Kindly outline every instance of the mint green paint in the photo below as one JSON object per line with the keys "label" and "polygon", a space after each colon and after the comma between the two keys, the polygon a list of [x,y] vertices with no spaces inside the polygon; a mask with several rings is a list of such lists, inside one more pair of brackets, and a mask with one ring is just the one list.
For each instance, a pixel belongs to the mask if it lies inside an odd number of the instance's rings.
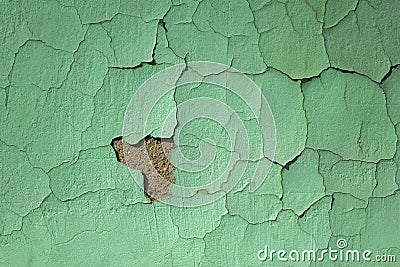
{"label": "mint green paint", "polygon": [[[22,226],[22,218],[30,213],[30,211],[40,206],[45,198],[50,194],[49,181],[49,177],[41,170],[32,166],[27,157],[26,153],[13,146],[8,146],[4,143],[0,143],[2,168],[0,173],[1,175],[1,203],[0,207],[2,215],[0,219],[1,230],[0,235],[8,235],[15,231],[20,230]],[[18,158],[18,163],[14,160]]]}
{"label": "mint green paint", "polygon": [[392,66],[400,64],[400,56],[398,53],[398,44],[396,40],[391,36],[395,36],[400,33],[400,29],[398,27],[394,27],[394,25],[398,25],[400,19],[398,15],[400,8],[400,3],[396,2],[390,3],[386,2],[382,2],[374,0],[371,3],[376,12],[375,17],[377,22],[377,26],[381,34],[381,38],[385,49],[385,53],[387,54],[390,59]]}
{"label": "mint green paint", "polygon": [[372,193],[377,184],[376,179],[376,164],[372,163],[355,161],[333,160],[329,152],[324,153],[320,153],[320,162],[323,167],[320,171],[324,178],[324,186],[325,184],[327,194],[332,194],[337,192],[348,193],[359,199],[367,201],[372,195]]}
{"label": "mint green paint", "polygon": [[359,1],[357,0],[325,0],[325,7],[324,9],[325,13],[323,17],[324,24],[324,28],[330,28],[336,26],[336,25],[353,11],[355,10]]}
{"label": "mint green paint", "polygon": [[[176,181],[178,185],[194,186],[198,186],[209,183],[213,181],[227,171],[231,171],[232,166],[228,165],[229,160],[233,160],[237,166],[239,160],[243,160],[245,171],[249,171],[247,165],[250,164],[249,160],[254,161],[260,160],[263,157],[262,138],[258,123],[259,114],[254,114],[253,112],[240,97],[227,89],[211,84],[202,84],[200,85],[189,85],[181,86],[176,89],[175,99],[178,106],[177,119],[180,123],[176,128],[175,133],[179,133],[179,139],[175,142],[179,144],[172,152],[171,161],[179,166],[179,153],[181,153],[190,160],[195,160],[200,158],[213,159],[212,164],[203,167],[202,171],[196,172],[185,171],[179,169],[175,170]],[[233,125],[231,117],[223,117],[220,122],[206,118],[198,118],[183,124],[184,118],[193,112],[191,107],[180,107],[181,103],[183,106],[187,100],[204,97],[215,99],[227,106],[238,115],[247,131],[247,136],[243,136],[235,131],[238,126]],[[213,114],[219,114],[222,110],[217,106],[204,107]],[[245,155],[241,148],[245,143],[248,138],[249,141],[249,155]],[[213,143],[203,140],[207,138],[212,139]],[[259,104],[256,108],[255,113],[259,112]],[[255,170],[248,175],[252,177]],[[226,129],[234,129],[231,133]]]}
{"label": "mint green paint", "polygon": [[305,146],[307,135],[307,122],[303,105],[303,95],[301,91],[299,82],[294,82],[284,75],[275,70],[271,69],[266,72],[252,77],[254,81],[260,88],[263,94],[268,101],[274,116],[276,127],[277,142],[274,160],[282,165],[286,164],[293,159],[303,151]]}
{"label": "mint green paint", "polygon": [[180,64],[184,63],[184,61],[181,57],[180,59],[169,46],[169,43],[166,34],[166,32],[163,27],[159,25],[157,29],[157,46],[155,50],[155,53],[154,58],[156,62],[170,64]]}
{"label": "mint green paint", "polygon": [[397,168],[397,164],[393,161],[382,161],[378,163],[376,173],[376,187],[374,188],[373,195],[375,197],[386,197],[386,196],[394,194],[399,188],[399,186],[396,182]]}
{"label": "mint green paint", "polygon": [[[118,13],[120,6],[120,1],[106,0],[102,0],[100,1],[96,1],[96,5],[94,5],[91,2],[77,1],[75,7],[79,16],[80,20],[82,24],[95,23],[101,22],[106,20],[110,20]],[[74,6],[74,4],[71,5]]]}
{"label": "mint green paint", "polygon": [[[399,232],[399,225],[395,223],[399,213],[399,194],[397,193],[386,198],[372,198],[366,210],[365,228],[362,229],[361,234],[361,243],[362,247],[369,247],[377,249],[386,250],[391,249],[392,252],[398,253],[399,241],[393,234]],[[383,221],[382,218],[386,218]]]}
{"label": "mint green paint", "polygon": [[[257,261],[256,253],[267,244],[270,248],[291,250],[335,248],[337,238],[345,238],[352,249],[367,249],[400,257],[399,229],[400,141],[400,100],[399,1],[278,0],[196,1],[192,0],[132,1],[13,0],[0,3],[0,266],[264,266],[271,263]],[[229,170],[231,178],[245,172],[232,191],[214,203],[196,208],[179,208],[160,203],[150,203],[132,177],[142,177],[138,171],[132,173],[117,161],[109,144],[112,138],[122,135],[124,112],[134,92],[150,77],[169,66],[195,60],[208,60],[227,64],[247,74],[261,89],[261,93],[250,96],[258,100],[262,93],[269,102],[276,122],[277,144],[274,162],[262,185],[254,192],[249,193],[250,183],[258,163],[265,169],[271,162],[265,155],[257,122],[266,114],[253,113],[240,98],[223,88],[202,84],[179,87],[165,95],[154,109],[145,132],[139,129],[138,139],[147,134],[169,137],[173,132],[163,133],[159,125],[167,115],[166,111],[191,98],[210,97],[228,105],[235,111],[249,133],[250,153],[247,157],[239,151],[243,136],[233,134],[233,147],[224,128],[234,126],[228,118],[220,125],[205,119],[195,120],[185,125],[178,125],[186,113],[178,112],[173,124],[182,130],[176,148],[192,159],[211,155],[214,149],[216,158],[209,167],[198,173],[175,170],[176,183],[192,186],[212,181],[225,170],[231,156],[234,163]],[[292,262],[282,263],[275,261],[275,265],[292,266]],[[296,266],[321,266],[300,262]],[[204,109],[219,112],[216,108],[205,105]],[[182,73],[177,73],[170,81],[177,81]],[[365,266],[345,262],[342,266]],[[327,260],[322,266],[337,266]],[[200,141],[208,137],[216,143]]]}
{"label": "mint green paint", "polygon": [[[282,171],[282,167],[277,164],[272,164],[272,165],[268,173],[263,182],[260,186],[255,192],[256,195],[262,195],[267,194],[274,195],[281,199],[282,195],[282,179],[281,175]],[[236,185],[231,192],[232,193],[241,192],[239,191],[248,190],[248,186],[256,167],[257,163],[249,161],[246,170],[242,178]],[[266,158],[257,162],[260,164],[265,166],[269,162]]]}
{"label": "mint green paint", "polygon": [[272,1],[258,10],[254,11],[255,25],[260,34],[259,47],[266,64],[271,66],[285,73],[292,78],[296,79],[315,76],[329,66],[328,56],[325,50],[322,32],[322,23],[318,21],[312,8],[304,1]]}
{"label": "mint green paint", "polygon": [[398,25],[399,21],[398,13],[400,8],[399,2],[373,1],[360,0],[355,11],[350,11],[348,15],[341,20],[336,26],[326,30],[324,33],[326,40],[326,47],[332,66],[347,70],[353,71],[366,75],[375,81],[380,81],[389,70],[391,66],[399,63],[398,47],[398,43],[390,37],[399,35],[399,28],[393,25]]}
{"label": "mint green paint", "polygon": [[332,207],[329,213],[330,215],[330,220],[331,230],[333,235],[340,236],[352,236],[360,234],[361,229],[365,226],[366,216],[366,210],[365,210],[367,203],[350,195],[350,194],[335,193],[333,196],[334,200]]}
{"label": "mint green paint", "polygon": [[68,81],[75,90],[80,90],[82,94],[95,97],[98,92],[103,85],[105,77],[108,71],[107,64],[113,59],[113,51],[110,45],[110,39],[105,30],[99,25],[90,25],[86,34],[86,38],[80,45],[80,49],[74,55],[74,61],[71,66],[71,70],[69,74]]}
{"label": "mint green paint", "polygon": [[[14,70],[11,77],[11,85],[16,86],[33,85],[43,90],[48,90],[53,87],[60,87],[62,83],[66,78],[70,66],[73,61],[73,57],[72,53],[56,50],[38,41],[27,41],[24,46],[20,48],[19,52],[15,59],[14,66]],[[26,63],[32,61],[32,63],[28,64]]]}
{"label": "mint green paint", "polygon": [[[119,13],[126,14],[131,16],[140,17],[143,21],[148,22],[155,20],[162,19],[167,13],[171,7],[171,0],[139,0],[135,1],[125,0],[120,0],[120,6]],[[114,1],[117,2],[119,1]]]}
{"label": "mint green paint", "polygon": [[[261,57],[259,45],[259,34],[254,24],[253,14],[247,2],[243,0],[231,3],[228,1],[205,1],[198,4],[192,3],[184,3],[172,7],[165,20],[171,29],[167,35],[171,47],[178,56],[182,58],[186,57],[188,61],[205,60],[213,61],[226,64],[246,73],[262,73],[266,68],[263,58]],[[206,44],[213,44],[211,50]],[[234,21],[234,23],[226,23],[226,21]],[[233,19],[240,16],[241,20]],[[187,38],[181,38],[181,36],[187,36]]]}
{"label": "mint green paint", "polygon": [[[55,246],[50,256],[48,265],[53,266],[68,266],[72,260],[81,266],[93,264],[97,266],[115,266],[124,264],[129,261],[134,266],[142,266],[146,264],[155,265],[159,265],[161,259],[167,256],[178,236],[177,231],[170,219],[162,219],[163,228],[153,232],[153,229],[157,227],[161,222],[159,218],[169,217],[170,212],[168,207],[155,207],[151,205],[139,204],[134,206],[120,207],[116,198],[109,194],[104,194],[106,199],[110,197],[114,199],[109,205],[104,205],[108,202],[101,199],[95,202],[100,210],[98,215],[106,216],[101,219],[93,220],[94,224],[90,227],[94,230],[85,230],[79,233],[74,229],[75,234],[71,237]],[[126,244],[122,249],[120,245],[121,240],[125,240]],[[88,215],[84,217],[91,218],[90,209],[87,209]],[[151,240],[151,242],[137,242],[137,240]],[[68,255],[64,255],[66,250],[72,251]],[[136,238],[129,238],[132,234]],[[91,244],[97,244],[95,247]]]}
{"label": "mint green paint", "polygon": [[[193,23],[200,32],[214,32],[226,38],[227,40],[227,47],[223,47],[225,40],[221,40],[221,48],[226,49],[225,55],[227,60],[221,63],[227,63],[231,62],[233,67],[238,69],[246,73],[259,73],[265,71],[266,67],[260,53],[259,42],[259,34],[254,23],[254,16],[246,0],[232,2],[227,0],[220,1],[201,1],[193,17]],[[225,23],[229,21],[232,23]],[[241,19],[237,19],[239,16]]]}
{"label": "mint green paint", "polygon": [[386,96],[387,106],[388,113],[392,121],[396,126],[400,121],[400,89],[399,91],[400,86],[399,81],[400,83],[400,69],[397,67],[392,70],[392,73],[390,77],[382,83],[382,87],[384,91]]}
{"label": "mint green paint", "polygon": [[[109,35],[111,40],[110,45],[114,51],[115,58],[112,65],[118,67],[134,67],[138,65],[142,62],[151,62],[152,58],[152,51],[156,41],[157,23],[159,23],[155,20],[148,22],[143,21],[140,17],[118,14],[110,21],[103,24]],[[140,31],[140,39],[136,34]]]}
{"label": "mint green paint", "polygon": [[[272,165],[268,174],[258,189],[253,193],[249,193],[249,184],[257,165],[253,162],[249,162],[242,178],[227,196],[226,206],[229,211],[229,214],[233,215],[237,215],[244,219],[250,223],[261,223],[270,220],[274,220],[282,209],[283,205],[281,200],[283,191],[282,190],[282,181],[281,174],[282,170],[280,166],[276,164]],[[261,160],[260,164],[267,164],[266,160]],[[263,203],[263,207],[260,209],[260,203]]]}
{"label": "mint green paint", "polygon": [[32,34],[32,39],[38,39],[55,49],[58,49],[73,52],[77,50],[80,42],[83,41],[86,27],[82,25],[76,9],[72,6],[62,6],[59,2],[55,1],[37,0],[34,5],[30,0],[23,0],[20,5],[13,3],[11,4],[16,10],[22,14],[22,20],[26,23],[29,30]]}
{"label": "mint green paint", "polygon": [[[225,207],[225,198],[222,198],[209,205],[207,210],[201,207],[197,207],[189,209],[176,207],[171,207],[171,212],[172,220],[174,224],[178,229],[179,236],[183,238],[204,238],[205,235],[215,230],[219,225],[222,217],[227,214],[228,211]],[[195,225],[192,224],[195,222]]]}
{"label": "mint green paint", "polygon": [[[242,178],[227,195],[226,203],[226,207],[230,215],[236,215],[250,223],[261,223],[268,220],[274,220],[282,209],[282,203],[281,199],[282,195],[281,172],[281,166],[274,164],[272,165],[268,174],[258,189],[254,192],[250,194],[250,187],[249,185],[254,173],[257,164],[254,162],[239,161],[232,171],[233,175],[236,168],[246,168]],[[265,159],[260,161],[261,168],[265,168],[268,160]],[[260,203],[263,203],[263,208],[258,210]]]}
{"label": "mint green paint", "polygon": [[9,74],[12,68],[15,56],[19,49],[32,35],[29,30],[26,22],[22,16],[22,10],[11,5],[2,4],[2,7],[0,11],[0,31],[2,32],[2,36],[0,44],[0,57],[2,64],[0,64],[0,87],[5,87],[9,85]]}
{"label": "mint green paint", "polygon": [[[248,190],[245,190],[228,195],[227,204],[227,208],[231,215],[239,215],[249,223],[254,224],[276,219],[277,215],[282,209],[282,203],[279,198],[275,195],[263,194],[250,194]],[[263,205],[263,209],[260,208],[260,203],[264,204]]]}
{"label": "mint green paint", "polygon": [[[219,226],[216,230],[205,236],[204,240],[206,245],[204,251],[206,259],[208,259],[208,263],[204,266],[225,266],[223,265],[232,266],[239,266],[240,262],[241,252],[241,244],[243,241],[248,223],[242,219],[238,216],[230,216],[228,215],[223,217]],[[237,242],[237,240],[241,240],[241,242]]]}
{"label": "mint green paint", "polygon": [[[285,210],[279,214],[278,218],[274,221],[265,222],[261,224],[248,225],[244,234],[243,241],[239,243],[240,251],[242,251],[241,256],[235,264],[232,265],[237,266],[250,265],[252,264],[261,266],[260,262],[254,255],[254,247],[257,251],[264,248],[265,244],[267,244],[272,248],[281,248],[290,251],[292,246],[294,246],[300,250],[308,248],[311,249],[315,249],[316,245],[311,235],[302,230],[298,222],[298,217],[291,211]],[[309,264],[303,263],[298,266],[306,266]],[[224,260],[223,254],[220,257]],[[226,266],[230,264],[222,264]],[[289,242],[286,240],[292,240]]]}
{"label": "mint green paint", "polygon": [[193,238],[189,239],[179,238],[175,243],[168,258],[169,260],[168,264],[172,266],[188,266],[193,265],[198,266],[204,257],[205,243],[203,239],[199,239]]}
{"label": "mint green paint", "polygon": [[308,122],[308,134],[307,145],[315,149],[329,150],[347,159],[376,162],[382,159],[388,159],[392,158],[395,152],[397,139],[395,134],[393,125],[387,114],[385,94],[382,89],[376,84],[365,77],[355,74],[344,73],[334,70],[327,70],[321,74],[321,77],[314,79],[310,82],[305,84],[303,88],[305,99],[304,105]]}
{"label": "mint green paint", "polygon": [[[323,23],[327,19],[327,15],[325,11],[327,3],[326,2],[328,1],[324,0],[322,1],[320,0],[307,0],[306,3],[314,13],[314,15],[317,21]],[[343,5],[341,5],[336,8],[339,8]]]}
{"label": "mint green paint", "polygon": [[[185,58],[185,55],[188,61],[194,61],[198,60],[211,61],[222,63],[229,64],[230,58],[228,55],[228,39],[224,36],[212,31],[199,31],[193,23],[180,23],[178,24],[170,24],[168,28],[169,30],[167,37],[171,48],[178,57]],[[212,44],[211,48],[206,44]],[[181,37],[185,35],[185,39]]]}
{"label": "mint green paint", "polygon": [[131,187],[135,188],[135,184],[126,168],[114,160],[111,156],[113,152],[111,147],[101,147],[96,149],[89,149],[81,152],[77,161],[70,164],[65,164],[49,172],[50,180],[50,186],[54,195],[59,199],[63,201],[74,199],[88,192],[95,192],[100,190],[113,189],[129,190]]}
{"label": "mint green paint", "polygon": [[192,22],[192,18],[194,13],[195,13],[197,8],[199,5],[200,1],[192,0],[173,0],[172,3],[173,4],[167,14],[166,14],[164,19],[166,23],[172,25],[172,24],[187,23]]}
{"label": "mint green paint", "polygon": [[[228,162],[232,159],[236,164],[240,157],[235,153],[232,154],[224,148],[216,147],[212,145],[205,142],[201,149],[206,151],[203,156],[207,159],[213,159],[212,164],[208,164],[207,166],[200,166],[203,168],[198,172],[194,172],[177,169],[175,171],[176,184],[184,186],[193,187],[208,184],[214,181],[224,173],[232,169],[228,166]],[[186,153],[191,154],[190,158],[194,156],[193,160],[200,158],[195,156],[198,152],[199,148],[193,147],[176,147],[173,151],[171,157],[171,161],[176,163],[177,165],[180,161],[176,158],[175,154],[178,153],[178,149],[182,152],[183,156]],[[194,154],[193,151],[197,151]],[[246,165],[242,167],[246,168]],[[210,153],[214,152],[213,155]]]}
{"label": "mint green paint", "polygon": [[[393,159],[396,163],[397,167],[396,179],[396,183],[400,186],[400,172],[398,171],[400,164],[400,142],[397,142],[397,151]],[[400,124],[397,124],[396,127],[396,133],[399,139],[400,133]]]}
{"label": "mint green paint", "polygon": [[319,200],[314,204],[305,212],[303,217],[298,220],[301,229],[311,235],[312,235],[318,248],[326,248],[332,233],[331,227],[329,219],[329,211],[332,207],[332,197],[326,196]]}
{"label": "mint green paint", "polygon": [[[109,68],[101,87],[95,95],[93,99],[94,105],[94,112],[89,126],[82,134],[82,146],[84,149],[89,148],[95,148],[99,146],[104,146],[109,145],[111,139],[122,134],[122,128],[125,109],[129,103],[131,95],[137,90],[140,85],[157,72],[167,67],[164,65],[157,66],[146,65],[135,70],[124,70],[113,68]],[[158,120],[162,120],[165,116],[164,112],[159,110],[163,115]],[[174,102],[168,102],[168,108],[173,106]],[[149,129],[150,132],[158,128],[158,125],[153,125],[155,129]],[[153,118],[157,118],[156,114]]]}

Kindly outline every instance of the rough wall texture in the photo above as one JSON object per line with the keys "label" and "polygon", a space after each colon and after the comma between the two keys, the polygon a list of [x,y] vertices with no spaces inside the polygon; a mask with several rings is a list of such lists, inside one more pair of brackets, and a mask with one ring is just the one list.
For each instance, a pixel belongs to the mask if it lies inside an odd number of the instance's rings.
{"label": "rough wall texture", "polygon": [[[400,192],[400,142],[400,1],[362,0],[202,0],[101,0],[97,1],[69,0],[1,0],[0,9],[0,266],[259,266],[267,264],[257,259],[257,252],[266,245],[276,249],[319,250],[336,246],[337,239],[346,239],[350,248],[397,256],[400,262]],[[250,194],[247,190],[255,162],[266,160],[256,152],[263,148],[256,130],[260,114],[254,116],[237,96],[226,90],[203,84],[180,88],[163,97],[160,106],[155,108],[148,132],[155,136],[163,136],[158,126],[164,110],[192,98],[205,97],[213,98],[234,107],[246,128],[252,132],[249,158],[235,158],[240,169],[245,162],[245,173],[234,189],[213,203],[195,208],[182,208],[149,201],[134,180],[126,166],[117,161],[110,143],[112,139],[122,135],[124,112],[134,91],[152,75],[174,64],[206,60],[227,64],[246,74],[260,87],[274,114],[277,136],[275,157],[268,175],[257,191]],[[204,184],[226,170],[225,162],[232,153],[224,127],[205,118],[187,123],[175,144],[188,158],[197,159],[205,138],[213,139],[211,146],[215,151],[214,163],[197,174],[175,169],[176,184]],[[276,262],[277,266],[363,266],[367,263],[299,262]],[[178,129],[181,115],[177,109],[176,124]],[[398,266],[387,263],[380,266]],[[133,175],[143,175],[137,170]]]}

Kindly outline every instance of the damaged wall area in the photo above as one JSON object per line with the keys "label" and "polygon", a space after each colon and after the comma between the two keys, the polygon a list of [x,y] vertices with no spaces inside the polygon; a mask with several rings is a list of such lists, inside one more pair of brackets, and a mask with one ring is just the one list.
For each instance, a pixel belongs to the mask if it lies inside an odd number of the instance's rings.
{"label": "damaged wall area", "polygon": [[[348,249],[371,250],[375,254],[395,255],[400,262],[400,226],[398,222],[400,202],[400,44],[400,2],[369,0],[338,1],[334,0],[234,0],[154,0],[148,1],[13,0],[2,2],[0,12],[0,215],[0,266],[265,266],[257,257],[257,252],[266,245],[273,249],[300,250],[336,248],[338,239],[346,240]],[[138,129],[140,144],[132,143],[132,150],[123,148],[122,140],[125,112],[132,97],[142,84],[157,73],[177,64],[185,65],[194,61],[212,61],[230,66],[245,74],[260,88],[259,94],[247,94],[259,104],[252,110],[240,96],[225,88],[205,82],[217,73],[199,74],[204,82],[180,85],[161,97],[148,118],[146,129]],[[187,187],[211,182],[224,173],[240,178],[233,188],[209,204],[186,208],[167,204],[170,183]],[[205,118],[187,121],[188,114],[180,106],[194,98],[199,112],[219,113],[217,107],[199,104],[204,97],[230,107],[233,111],[219,123]],[[265,97],[275,120],[276,144],[273,158],[267,157],[260,125],[266,117],[260,97]],[[179,153],[191,161],[210,159],[210,165],[199,165],[196,173],[179,167]],[[269,169],[260,186],[251,193],[251,182],[259,167]],[[319,262],[279,262],[280,266],[321,266]],[[374,262],[341,262],[342,266],[376,266]],[[234,118],[240,120],[248,135],[244,138],[235,127]],[[172,116],[172,126],[165,133],[161,127],[168,116]],[[249,154],[244,155],[238,140],[249,141]],[[182,77],[183,69],[168,78],[175,83]],[[210,192],[200,190],[197,194],[207,196]],[[322,266],[337,266],[329,260]],[[164,141],[164,153],[158,152]]]}

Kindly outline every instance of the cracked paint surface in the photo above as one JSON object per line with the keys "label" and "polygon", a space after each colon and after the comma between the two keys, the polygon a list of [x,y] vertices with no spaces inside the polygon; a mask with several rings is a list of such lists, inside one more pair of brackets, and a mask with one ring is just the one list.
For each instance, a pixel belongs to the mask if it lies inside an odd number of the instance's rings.
{"label": "cracked paint surface", "polygon": [[[400,202],[400,75],[399,16],[400,2],[372,0],[240,0],[230,1],[204,0],[120,1],[38,0],[1,1],[0,20],[0,229],[0,266],[263,266],[255,254],[266,245],[278,249],[321,249],[336,245],[337,238],[346,238],[350,248],[400,256],[399,228]],[[266,158],[257,123],[266,114],[252,112],[240,98],[228,90],[209,84],[183,85],[163,96],[152,112],[144,136],[170,137],[173,130],[180,130],[179,138],[174,136],[175,147],[191,160],[202,156],[201,151],[215,151],[215,158],[211,165],[196,174],[175,169],[176,183],[186,185],[205,184],[224,172],[230,156],[236,164],[229,170],[233,177],[241,168],[245,172],[232,190],[213,203],[193,208],[182,208],[149,201],[131,176],[142,177],[140,171],[133,171],[116,161],[110,141],[121,134],[125,110],[134,92],[149,78],[172,65],[196,60],[219,62],[233,67],[246,74],[260,87],[262,95],[266,97],[275,119],[277,142],[274,160]],[[222,125],[206,119],[199,119],[180,126],[186,114],[178,109],[173,128],[167,135],[160,128],[168,110],[190,99],[208,96],[232,107],[250,134],[250,154],[245,158],[230,142],[225,128],[232,126],[228,117]],[[256,163],[271,167],[262,184],[255,192],[249,192],[251,179],[256,169]],[[317,263],[295,262],[294,266],[322,266]],[[339,266],[327,260],[323,266]],[[365,266],[344,262],[342,266]],[[182,73],[178,73],[170,80],[177,81]],[[218,112],[213,107],[205,106],[209,111]],[[237,146],[241,136],[234,136]],[[208,137],[214,142],[202,142]],[[280,266],[293,266],[282,262]]]}

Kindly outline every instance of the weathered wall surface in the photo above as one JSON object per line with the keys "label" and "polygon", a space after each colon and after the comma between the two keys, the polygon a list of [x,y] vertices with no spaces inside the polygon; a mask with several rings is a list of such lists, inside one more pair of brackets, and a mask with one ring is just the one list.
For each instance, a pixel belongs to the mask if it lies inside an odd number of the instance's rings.
{"label": "weathered wall surface", "polygon": [[[0,266],[260,266],[266,264],[257,259],[257,252],[267,244],[270,248],[292,250],[335,248],[337,239],[346,239],[349,248],[394,255],[400,260],[400,192],[400,142],[400,1],[356,0],[341,1],[331,0],[169,0],[101,0],[97,1],[65,0],[2,0],[0,8]],[[256,162],[270,160],[257,153],[264,148],[256,125],[263,114],[253,114],[239,98],[228,90],[205,84],[187,86],[164,95],[160,105],[153,112],[147,132],[162,137],[159,127],[164,111],[193,98],[213,98],[232,107],[251,135],[250,155],[245,158],[231,149],[224,126],[205,119],[195,120],[185,125],[175,143],[188,158],[197,159],[203,138],[214,139],[215,158],[212,165],[197,173],[175,170],[176,182],[188,185],[205,184],[226,170],[228,156],[235,155],[238,168],[245,168],[245,174],[232,191],[208,205],[192,208],[181,208],[158,202],[150,202],[135,182],[126,166],[117,161],[110,143],[112,139],[122,135],[124,112],[133,94],[141,84],[158,72],[173,65],[193,61],[211,61],[229,65],[249,76],[260,88],[271,108],[276,124],[276,150],[270,172],[256,192],[247,191]],[[365,263],[327,263],[313,262],[310,266],[361,266]],[[280,266],[309,266],[310,262],[276,262]],[[178,109],[175,124],[185,117]]]}

